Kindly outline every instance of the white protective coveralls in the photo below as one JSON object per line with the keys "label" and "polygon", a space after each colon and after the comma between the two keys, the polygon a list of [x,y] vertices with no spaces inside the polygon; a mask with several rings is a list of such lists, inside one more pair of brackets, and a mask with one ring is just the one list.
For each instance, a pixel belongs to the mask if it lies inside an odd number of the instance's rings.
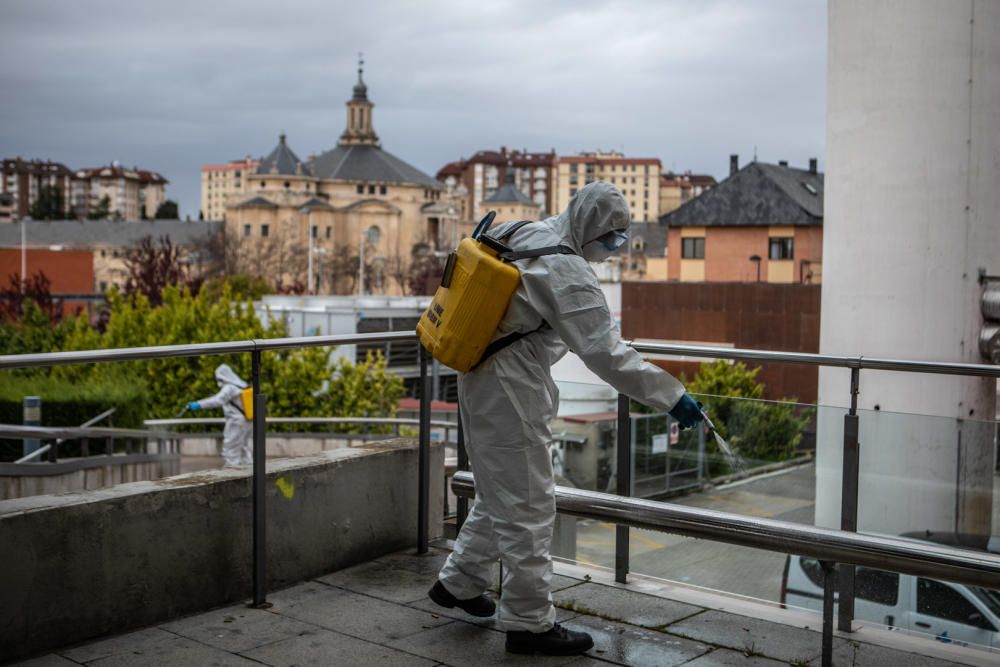
{"label": "white protective coveralls", "polygon": [[[532,333],[505,348],[459,378],[459,400],[466,445],[476,484],[476,499],[438,579],[457,599],[469,599],[484,593],[492,581],[493,563],[501,557],[505,574],[498,616],[503,629],[543,632],[552,627],[556,618],[550,592],[551,567],[550,548],[555,518],[554,482],[547,444],[551,439],[549,422],[557,413],[559,396],[549,368],[570,349],[580,356],[588,368],[618,391],[664,411],[670,410],[684,394],[684,386],[667,372],[647,362],[621,340],[594,271],[581,255],[557,254],[516,261],[522,279],[493,340],[515,332],[533,332],[545,322],[551,327]],[[525,226],[504,241],[516,251],[563,244],[583,255],[583,246],[611,230],[627,230],[631,218],[625,198],[614,186],[600,181],[582,188],[562,214]],[[499,225],[490,235],[501,238],[505,226]]]}
{"label": "white protective coveralls", "polygon": [[200,409],[222,408],[225,420],[222,456],[226,467],[252,463],[252,451],[250,439],[253,424],[243,414],[240,392],[249,386],[226,364],[220,364],[215,371],[215,378],[220,387],[220,391],[212,397],[198,401]]}

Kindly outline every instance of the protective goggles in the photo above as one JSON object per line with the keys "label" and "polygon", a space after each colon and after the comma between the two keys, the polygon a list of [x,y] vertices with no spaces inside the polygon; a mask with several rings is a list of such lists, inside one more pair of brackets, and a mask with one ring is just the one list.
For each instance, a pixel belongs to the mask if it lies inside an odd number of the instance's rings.
{"label": "protective goggles", "polygon": [[613,230],[595,239],[602,244],[605,249],[612,252],[618,250],[628,239],[628,233],[623,231]]}

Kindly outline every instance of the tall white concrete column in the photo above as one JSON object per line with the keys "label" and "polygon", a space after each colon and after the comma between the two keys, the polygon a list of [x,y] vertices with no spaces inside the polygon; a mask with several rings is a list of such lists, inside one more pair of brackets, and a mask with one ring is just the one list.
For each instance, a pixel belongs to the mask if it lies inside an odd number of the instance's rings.
{"label": "tall white concrete column", "polygon": [[[982,363],[976,342],[981,325],[979,268],[1000,275],[1000,2],[989,0],[829,0],[827,151],[825,193],[821,353]],[[994,454],[993,434],[979,422],[995,416],[995,380],[862,371],[860,384],[861,448],[860,530],[892,533],[923,529],[989,534]],[[817,524],[839,528],[843,413],[820,409],[817,472]],[[824,368],[819,375],[819,403],[830,406],[849,406],[849,372]],[[905,417],[892,413],[913,413],[937,417]]]}

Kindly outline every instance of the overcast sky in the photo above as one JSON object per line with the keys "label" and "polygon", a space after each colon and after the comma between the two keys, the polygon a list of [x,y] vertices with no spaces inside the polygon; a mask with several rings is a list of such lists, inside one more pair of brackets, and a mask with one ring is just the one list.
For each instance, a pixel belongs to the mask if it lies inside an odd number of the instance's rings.
{"label": "overcast sky", "polygon": [[660,157],[665,168],[726,176],[729,153],[738,153],[743,163],[757,151],[759,160],[804,165],[814,156],[825,162],[826,3],[822,0],[560,1],[321,1],[249,2],[245,0],[96,1],[0,0],[0,157],[51,158],[73,169],[119,161],[162,173],[170,181],[167,195],[179,201],[182,215],[198,216],[201,165],[269,153],[283,129],[299,157],[333,148],[345,124],[344,104],[356,79],[357,52],[364,51],[366,82],[383,148],[432,175],[447,162],[499,146],[565,154],[613,148],[635,157]]}

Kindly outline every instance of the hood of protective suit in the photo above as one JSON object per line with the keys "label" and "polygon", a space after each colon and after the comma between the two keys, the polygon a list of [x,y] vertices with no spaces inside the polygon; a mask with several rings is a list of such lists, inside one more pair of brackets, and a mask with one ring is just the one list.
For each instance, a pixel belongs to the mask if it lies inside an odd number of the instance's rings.
{"label": "hood of protective suit", "polygon": [[220,385],[225,384],[232,384],[240,388],[245,388],[249,385],[244,381],[226,364],[220,364],[215,371],[215,378]]}
{"label": "hood of protective suit", "polygon": [[627,203],[621,192],[611,184],[599,181],[585,186],[573,197],[567,209],[555,218],[554,225],[566,244],[573,248],[578,254],[583,254],[583,246],[612,231],[626,231],[630,225],[631,217]]}

